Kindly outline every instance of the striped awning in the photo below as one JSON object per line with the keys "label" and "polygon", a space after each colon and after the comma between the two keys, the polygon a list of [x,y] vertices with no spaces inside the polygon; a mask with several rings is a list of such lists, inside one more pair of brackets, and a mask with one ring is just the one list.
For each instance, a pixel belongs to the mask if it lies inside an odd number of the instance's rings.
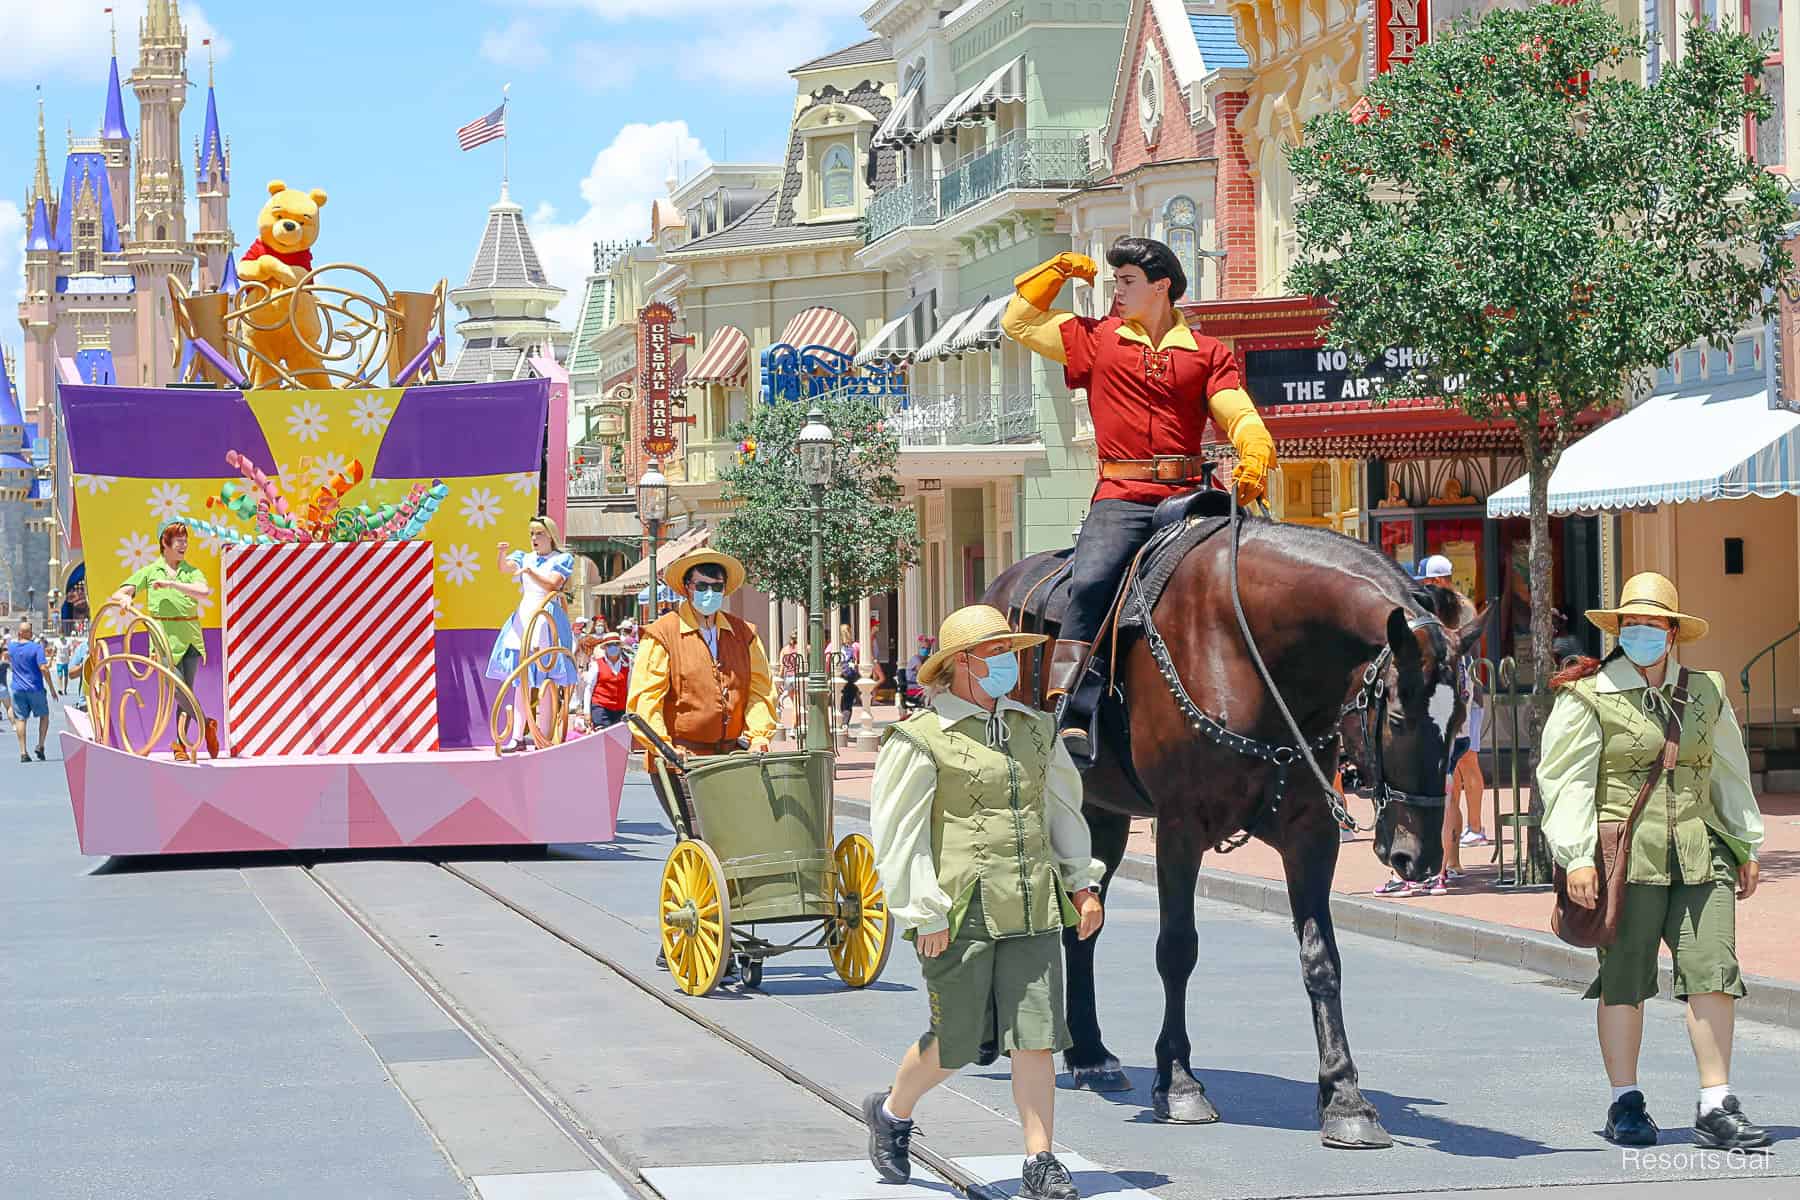
{"label": "striped awning", "polygon": [[917,129],[924,117],[923,110],[925,75],[921,73],[895,103],[889,114],[876,131],[870,143],[872,149],[893,145],[902,145],[913,139],[913,131]]}
{"label": "striped awning", "polygon": [[914,360],[922,362],[948,356],[951,352],[950,343],[965,322],[969,320],[976,312],[974,307],[956,312],[944,320],[932,336],[916,355]]}
{"label": "striped awning", "polygon": [[888,322],[856,355],[853,365],[860,366],[873,362],[903,362],[913,357],[927,342],[929,325],[935,314],[935,289],[913,297],[897,317]]}
{"label": "striped awning", "polygon": [[998,345],[1002,336],[1000,325],[1001,318],[1014,293],[1010,292],[990,299],[975,308],[973,315],[960,328],[951,343],[951,353],[961,354],[990,349]]}
{"label": "striped awning", "polygon": [[972,125],[991,116],[991,107],[999,103],[1026,101],[1025,59],[1021,55],[994,71],[982,80],[951,99],[920,128],[914,140],[921,141],[934,137],[941,137],[947,128],[962,125]]}
{"label": "striped awning", "polygon": [[851,322],[836,310],[826,307],[813,307],[800,312],[788,322],[777,342],[801,349],[811,346],[825,346],[847,355],[855,355],[859,339]]}
{"label": "striped awning", "polygon": [[742,382],[747,374],[750,347],[748,337],[736,327],[724,326],[715,333],[697,364],[687,375],[688,382],[700,384],[715,383],[729,385]]}
{"label": "striped awning", "polygon": [[[1800,494],[1800,414],[1772,407],[1761,378],[1713,383],[1692,391],[1654,395],[1566,448],[1548,484],[1550,515],[1644,507],[1658,504]],[[1494,518],[1527,516],[1530,508],[1529,479],[1523,476],[1491,495],[1487,514]]]}

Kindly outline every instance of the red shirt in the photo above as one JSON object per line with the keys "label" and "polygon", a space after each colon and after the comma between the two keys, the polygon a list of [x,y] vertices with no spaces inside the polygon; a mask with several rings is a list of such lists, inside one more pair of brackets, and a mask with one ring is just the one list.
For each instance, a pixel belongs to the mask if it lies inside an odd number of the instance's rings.
{"label": "red shirt", "polygon": [[595,670],[596,682],[589,705],[615,711],[625,711],[630,673],[629,664],[622,654],[615,665],[608,662],[603,652],[595,657]]}
{"label": "red shirt", "polygon": [[[1144,335],[1115,316],[1099,319],[1075,316],[1057,325],[1066,355],[1065,376],[1069,388],[1086,388],[1099,460],[1139,460],[1161,455],[1199,455],[1212,398],[1226,389],[1243,389],[1235,357],[1222,343],[1179,324],[1164,337],[1162,350],[1151,348]],[[1155,503],[1192,485],[1101,479],[1092,498]]]}

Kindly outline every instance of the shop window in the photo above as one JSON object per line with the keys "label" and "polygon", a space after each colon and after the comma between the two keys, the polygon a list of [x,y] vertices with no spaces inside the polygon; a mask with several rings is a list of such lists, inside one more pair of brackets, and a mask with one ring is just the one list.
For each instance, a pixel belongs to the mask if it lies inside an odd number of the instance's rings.
{"label": "shop window", "polygon": [[1747,149],[1759,164],[1770,167],[1785,168],[1785,114],[1786,104],[1783,63],[1783,40],[1781,26],[1781,0],[1741,0],[1743,30],[1752,38],[1774,37],[1774,45],[1766,60],[1760,86],[1773,103],[1774,109],[1769,119],[1757,123],[1749,132]]}

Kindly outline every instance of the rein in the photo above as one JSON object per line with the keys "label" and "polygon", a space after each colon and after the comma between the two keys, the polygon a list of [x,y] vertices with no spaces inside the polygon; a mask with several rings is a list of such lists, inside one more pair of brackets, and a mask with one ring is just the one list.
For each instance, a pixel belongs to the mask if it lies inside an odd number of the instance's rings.
{"label": "rein", "polygon": [[[1225,854],[1248,843],[1257,824],[1277,813],[1286,789],[1289,769],[1296,759],[1303,760],[1324,792],[1332,815],[1341,827],[1357,833],[1367,830],[1351,816],[1341,793],[1321,769],[1313,753],[1333,746],[1342,736],[1338,726],[1308,742],[1268,670],[1248,624],[1239,589],[1240,514],[1236,488],[1230,490],[1229,520],[1231,525],[1230,584],[1235,617],[1254,667],[1293,737],[1292,744],[1272,744],[1237,733],[1199,707],[1187,691],[1158,628],[1139,581],[1134,578],[1131,585],[1143,619],[1146,644],[1177,706],[1194,731],[1241,755],[1273,764],[1275,771],[1261,803],[1241,832],[1215,845],[1214,850]],[[1366,670],[1356,700],[1341,707],[1338,719],[1360,711],[1366,752],[1369,744],[1370,708],[1375,708],[1377,721],[1385,719],[1387,707],[1386,668],[1393,654],[1386,646]],[[1399,801],[1426,807],[1444,807],[1447,798],[1403,792],[1386,781],[1377,723],[1374,738],[1375,822],[1389,802]],[[1442,623],[1434,615],[1422,614],[1408,619],[1409,630]]]}

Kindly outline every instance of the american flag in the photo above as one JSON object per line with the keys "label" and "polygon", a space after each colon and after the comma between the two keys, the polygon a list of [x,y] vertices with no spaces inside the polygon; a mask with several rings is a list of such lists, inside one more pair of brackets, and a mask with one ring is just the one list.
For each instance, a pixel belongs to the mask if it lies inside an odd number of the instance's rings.
{"label": "american flag", "polygon": [[492,140],[505,136],[505,103],[485,115],[457,130],[457,136],[461,149],[466,151]]}

